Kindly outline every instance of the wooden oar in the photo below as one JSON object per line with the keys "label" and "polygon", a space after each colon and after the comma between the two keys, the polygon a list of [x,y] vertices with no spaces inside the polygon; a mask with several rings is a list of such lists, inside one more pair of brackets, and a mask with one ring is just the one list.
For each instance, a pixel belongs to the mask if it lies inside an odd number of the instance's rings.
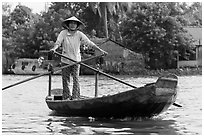
{"label": "wooden oar", "polygon": [[[121,80],[108,74],[103,72],[88,65],[83,63],[83,62],[78,63],[94,71],[106,76],[112,79],[124,84],[134,88],[138,88],[136,86],[132,85]],[[53,52],[57,55],[60,56],[72,61],[72,62],[76,62],[76,61],[61,54],[57,52]],[[182,106],[176,103],[173,103],[173,105],[178,107],[182,107]]]}
{"label": "wooden oar", "polygon": [[84,60],[79,62],[75,62],[75,64],[67,65],[63,66],[59,68],[54,69],[53,72],[50,71],[48,72],[43,73],[33,77],[26,79],[11,85],[7,86],[1,89],[3,90],[7,89],[11,87],[15,86],[28,81],[35,79],[42,76],[47,75],[54,72],[56,73],[57,72],[63,69],[64,68],[69,67],[76,64],[80,64],[80,63],[88,61],[99,57],[103,56],[105,55],[97,55],[99,56],[95,56]]}

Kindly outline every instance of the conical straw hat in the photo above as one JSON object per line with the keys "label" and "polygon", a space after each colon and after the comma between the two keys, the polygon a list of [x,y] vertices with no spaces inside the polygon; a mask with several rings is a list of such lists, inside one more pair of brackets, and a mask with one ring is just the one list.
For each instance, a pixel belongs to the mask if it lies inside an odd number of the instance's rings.
{"label": "conical straw hat", "polygon": [[62,22],[62,24],[63,28],[65,24],[66,25],[71,21],[76,21],[78,26],[82,25],[85,26],[83,22],[82,22],[74,16],[71,17],[67,19]]}

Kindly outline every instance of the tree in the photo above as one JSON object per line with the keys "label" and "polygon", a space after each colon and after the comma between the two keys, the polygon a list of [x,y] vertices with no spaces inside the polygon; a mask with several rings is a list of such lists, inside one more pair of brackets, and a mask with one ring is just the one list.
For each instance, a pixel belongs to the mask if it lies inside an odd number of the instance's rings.
{"label": "tree", "polygon": [[103,23],[101,19],[98,15],[94,13],[90,6],[88,6],[80,15],[80,19],[82,19],[86,26],[84,30],[87,34],[91,34],[94,29],[97,33],[96,36],[99,37],[103,37],[105,34],[103,30],[103,25],[102,25]]}
{"label": "tree", "polygon": [[109,37],[108,28],[108,13],[109,11],[110,15],[114,15],[112,14],[119,15],[123,15],[124,11],[125,11],[129,10],[132,4],[131,2],[121,2],[123,3],[115,2],[91,2],[89,3],[91,7],[94,12],[99,14],[99,15],[103,20],[104,24],[103,22],[105,33],[105,37],[107,38]]}
{"label": "tree", "polygon": [[3,31],[3,49],[10,53],[15,57],[32,57],[30,58],[37,56],[35,55],[36,47],[35,43],[33,40],[33,35],[35,31],[35,24],[36,24],[38,20],[38,16],[37,15],[32,13],[30,8],[27,7],[22,5],[17,5],[15,9],[13,11],[6,15],[3,15],[3,19],[4,18],[2,23]]}
{"label": "tree", "polygon": [[165,69],[175,67],[175,62],[177,58],[178,53],[185,56],[187,50],[192,50],[192,40],[190,36],[184,31],[182,24],[178,19],[181,14],[179,8],[179,3],[135,3],[132,9],[132,13],[127,14],[127,18],[124,18],[120,27],[121,27],[122,34],[124,43],[130,48],[137,52],[142,53],[146,58],[146,62],[148,66],[152,69],[156,69],[160,68]]}
{"label": "tree", "polygon": [[2,49],[7,52],[11,51],[12,49],[13,42],[11,36],[10,38],[12,31],[13,33],[13,29],[11,27],[11,23],[9,15],[10,15],[11,9],[11,5],[10,5],[7,3],[3,3],[2,8]]}

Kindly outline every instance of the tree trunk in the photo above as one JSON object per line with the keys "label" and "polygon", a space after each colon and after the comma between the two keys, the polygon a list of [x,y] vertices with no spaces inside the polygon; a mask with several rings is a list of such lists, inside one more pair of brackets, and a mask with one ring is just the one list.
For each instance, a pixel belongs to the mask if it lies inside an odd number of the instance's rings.
{"label": "tree trunk", "polygon": [[107,18],[107,3],[105,2],[101,2],[102,16],[104,23],[105,35],[107,39],[108,37],[108,31]]}
{"label": "tree trunk", "polygon": [[104,23],[105,27],[104,25],[105,29],[105,35],[107,39],[108,37],[108,30],[107,17],[107,10],[105,6],[105,14],[104,19]]}

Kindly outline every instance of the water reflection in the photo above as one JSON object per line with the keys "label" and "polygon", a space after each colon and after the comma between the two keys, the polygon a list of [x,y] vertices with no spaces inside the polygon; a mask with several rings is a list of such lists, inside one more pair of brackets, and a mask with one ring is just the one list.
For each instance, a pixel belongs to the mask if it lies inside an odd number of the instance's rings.
{"label": "water reflection", "polygon": [[74,134],[74,135],[78,134],[91,135],[89,134],[96,135],[118,135],[116,134],[123,135],[165,135],[167,134],[176,135],[180,134],[176,131],[179,131],[175,128],[176,126],[176,121],[174,120],[162,120],[162,118],[154,118],[150,119],[134,118],[114,119],[96,118],[88,117],[90,118],[82,117],[65,117],[57,115],[58,116],[54,116],[53,112],[52,115],[53,117],[48,119],[46,122],[48,123],[47,125],[47,129],[54,134],[65,134],[70,135]]}

